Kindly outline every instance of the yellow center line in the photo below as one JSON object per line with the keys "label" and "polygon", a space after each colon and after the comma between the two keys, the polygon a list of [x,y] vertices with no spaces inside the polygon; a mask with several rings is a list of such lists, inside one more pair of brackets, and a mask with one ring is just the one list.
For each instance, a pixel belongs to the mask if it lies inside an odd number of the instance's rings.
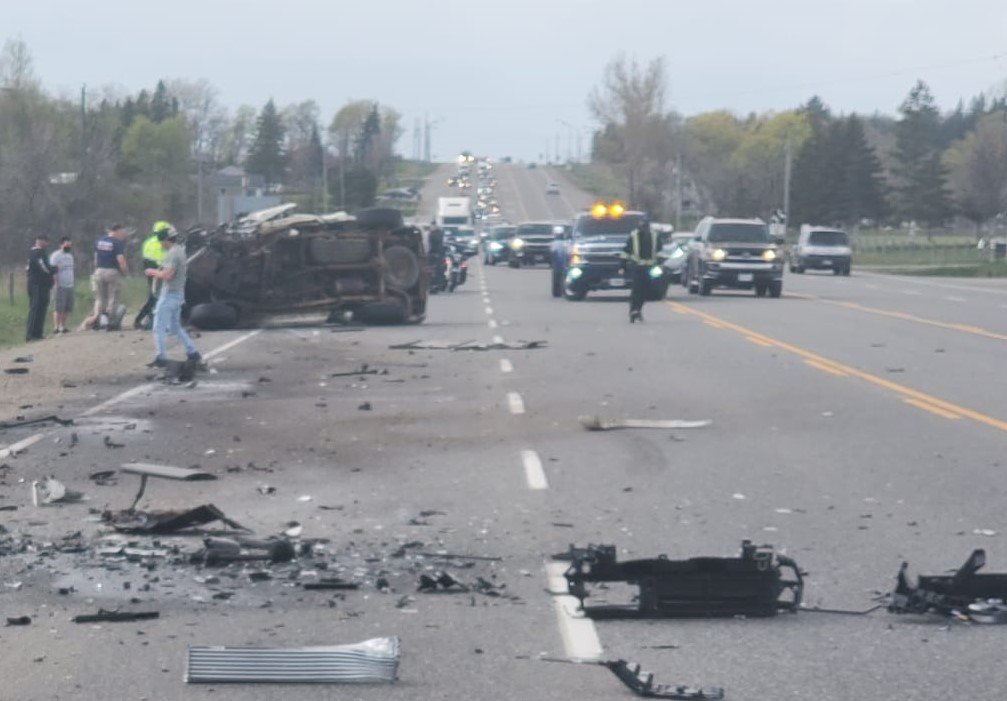
{"label": "yellow center line", "polygon": [[811,367],[837,376],[846,376],[846,373],[830,365],[825,364],[809,359],[805,359],[804,362]]}
{"label": "yellow center line", "polygon": [[916,407],[946,419],[953,420],[957,420],[961,418],[959,415],[934,406],[928,403],[908,398],[902,399],[905,403]]}
{"label": "yellow center line", "polygon": [[773,338],[676,302],[667,302],[673,308],[677,307],[701,319],[714,321],[745,336],[761,340],[770,345],[803,358],[831,368],[892,392],[907,400],[911,399],[928,405],[928,409],[935,408],[1007,432],[1007,421],[1002,420],[939,398],[844,364],[834,361],[802,348]]}
{"label": "yellow center line", "polygon": [[[751,336],[745,336],[746,340],[756,345],[764,347],[772,347],[772,344],[765,341],[759,338]],[[683,314],[686,312],[677,312]]]}
{"label": "yellow center line", "polygon": [[997,333],[977,326],[958,323],[944,322],[915,315],[910,313],[871,307],[854,302],[830,300],[812,296],[788,294],[788,295],[816,301],[857,311],[879,315],[950,330],[958,331],[996,340],[1007,340],[1007,335]]}
{"label": "yellow center line", "polygon": [[716,328],[723,328],[725,327],[721,324],[714,321],[708,320],[704,320],[704,324]]}

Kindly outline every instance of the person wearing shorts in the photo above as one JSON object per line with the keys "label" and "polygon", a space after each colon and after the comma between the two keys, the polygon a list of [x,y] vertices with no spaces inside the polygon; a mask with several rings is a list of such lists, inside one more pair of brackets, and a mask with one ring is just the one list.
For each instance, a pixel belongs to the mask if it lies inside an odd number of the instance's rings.
{"label": "person wearing shorts", "polygon": [[53,314],[53,320],[54,334],[68,333],[67,321],[74,308],[74,259],[72,253],[72,243],[70,238],[64,236],[60,240],[58,249],[50,256],[50,265],[55,273],[55,300]]}
{"label": "person wearing shorts", "polygon": [[[94,308],[91,315],[84,320],[81,328],[100,328],[102,317],[113,320],[119,302],[121,279],[129,274],[124,252],[124,240],[127,234],[126,228],[120,224],[113,224],[107,235],[98,240],[95,245],[94,265],[95,269],[91,279],[95,300]],[[113,325],[110,320],[108,328],[113,331]]]}

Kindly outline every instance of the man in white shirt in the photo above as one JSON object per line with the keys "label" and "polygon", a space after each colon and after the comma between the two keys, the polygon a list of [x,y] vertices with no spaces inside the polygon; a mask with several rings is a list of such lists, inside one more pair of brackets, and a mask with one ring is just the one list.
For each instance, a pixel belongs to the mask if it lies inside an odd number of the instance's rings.
{"label": "man in white shirt", "polygon": [[50,264],[55,272],[55,301],[53,313],[54,334],[68,333],[67,320],[74,308],[74,258],[72,254],[72,243],[70,237],[65,236],[60,239],[59,246],[50,258]]}

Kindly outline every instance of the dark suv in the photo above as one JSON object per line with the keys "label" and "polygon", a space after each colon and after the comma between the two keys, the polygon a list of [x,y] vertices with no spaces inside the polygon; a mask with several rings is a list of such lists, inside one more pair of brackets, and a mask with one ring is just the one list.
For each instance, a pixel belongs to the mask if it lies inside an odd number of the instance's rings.
{"label": "dark suv", "polygon": [[721,219],[706,217],[698,224],[690,248],[689,257],[684,278],[691,294],[709,295],[715,287],[742,289],[754,289],[756,296],[780,297],[782,291],[783,259],[769,232],[767,225],[759,219]]}
{"label": "dark suv", "polygon": [[508,243],[508,263],[511,267],[516,268],[537,263],[550,263],[550,250],[554,237],[554,224],[550,222],[526,222],[518,225],[516,232]]}

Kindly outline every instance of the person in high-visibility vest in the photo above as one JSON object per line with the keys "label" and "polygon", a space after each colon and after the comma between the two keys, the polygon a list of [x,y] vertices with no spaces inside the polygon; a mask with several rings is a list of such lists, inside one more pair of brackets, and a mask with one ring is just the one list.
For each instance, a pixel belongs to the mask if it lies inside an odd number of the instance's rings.
{"label": "person in high-visibility vest", "polygon": [[632,231],[620,257],[626,262],[627,275],[631,283],[630,309],[629,322],[643,321],[642,311],[650,283],[650,269],[657,264],[657,254],[658,248],[656,238],[646,220],[641,225]]}
{"label": "person in high-visibility vest", "polygon": [[[165,256],[165,253],[158,235],[162,232],[174,231],[174,227],[168,222],[162,220],[154,223],[151,233],[143,242],[141,252],[144,270],[159,268]],[[158,283],[157,278],[148,277],[148,299],[134,320],[134,329],[150,328],[153,318],[153,311],[157,301]]]}

